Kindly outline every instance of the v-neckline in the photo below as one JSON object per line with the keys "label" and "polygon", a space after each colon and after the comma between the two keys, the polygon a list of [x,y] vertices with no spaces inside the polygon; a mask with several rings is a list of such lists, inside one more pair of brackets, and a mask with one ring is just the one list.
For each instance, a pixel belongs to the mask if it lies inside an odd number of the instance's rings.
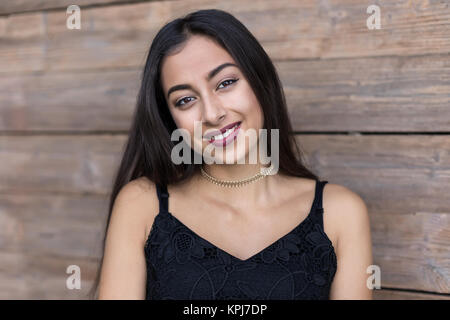
{"label": "v-neckline", "polygon": [[287,237],[297,229],[303,226],[311,216],[314,208],[312,207],[308,215],[303,220],[287,233],[282,236],[273,242],[269,245],[259,251],[248,258],[244,259],[241,259],[237,257],[222,249],[208,240],[201,236],[186,225],[177,218],[171,213],[167,211],[164,213],[167,213],[181,225],[188,230],[197,237],[206,242],[214,248],[229,256],[230,257],[243,263],[249,261],[253,258],[263,253],[275,244],[281,241]]}
{"label": "v-neckline", "polygon": [[[175,220],[181,225],[188,230],[197,237],[203,241],[207,243],[217,250],[221,251],[224,254],[236,260],[241,263],[244,263],[249,261],[253,258],[261,254],[262,254],[275,244],[283,240],[296,230],[303,226],[311,217],[316,206],[318,183],[320,183],[316,180],[314,195],[313,201],[309,212],[307,216],[287,233],[282,236],[270,244],[249,257],[245,259],[241,259],[237,257],[222,249],[208,240],[201,236],[196,232],[186,225],[175,216],[168,210],[163,211]],[[163,212],[159,212],[159,214],[163,213]]]}

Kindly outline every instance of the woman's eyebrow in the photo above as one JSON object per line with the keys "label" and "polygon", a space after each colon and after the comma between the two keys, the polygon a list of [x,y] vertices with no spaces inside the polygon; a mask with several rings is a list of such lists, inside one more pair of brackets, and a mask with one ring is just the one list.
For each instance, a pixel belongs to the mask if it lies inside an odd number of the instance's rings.
{"label": "woman's eyebrow", "polygon": [[[208,81],[210,80],[223,69],[230,66],[238,67],[237,65],[233,63],[228,62],[222,64],[218,66],[212,70],[207,74],[206,79]],[[171,93],[178,90],[191,89],[193,88],[188,84],[181,84],[173,86],[168,90],[167,97],[168,98]]]}

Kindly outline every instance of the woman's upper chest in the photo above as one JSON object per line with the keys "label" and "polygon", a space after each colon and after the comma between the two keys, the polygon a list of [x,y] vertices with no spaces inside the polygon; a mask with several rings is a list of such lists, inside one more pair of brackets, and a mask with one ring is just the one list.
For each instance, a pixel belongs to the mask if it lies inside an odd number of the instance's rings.
{"label": "woman's upper chest", "polygon": [[[199,237],[209,242],[220,249],[239,259],[244,260],[254,255],[290,233],[293,229],[302,224],[311,212],[314,196],[315,182],[311,180],[312,184],[308,186],[304,184],[293,189],[294,185],[285,185],[281,191],[279,197],[273,197],[268,205],[261,207],[253,206],[246,201],[231,203],[202,195],[198,193],[194,196],[188,192],[172,187],[169,192],[169,213]],[[331,241],[335,237],[329,232]],[[239,205],[245,202],[245,206]]]}

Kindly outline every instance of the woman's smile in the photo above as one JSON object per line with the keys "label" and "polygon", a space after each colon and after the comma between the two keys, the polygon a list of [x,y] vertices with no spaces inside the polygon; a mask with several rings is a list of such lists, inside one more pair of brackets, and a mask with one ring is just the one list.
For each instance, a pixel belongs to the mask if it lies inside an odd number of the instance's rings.
{"label": "woman's smile", "polygon": [[220,134],[211,136],[206,138],[207,141],[212,144],[216,146],[225,146],[234,141],[239,133],[241,125],[241,122],[238,122],[231,128],[225,130],[225,132]]}

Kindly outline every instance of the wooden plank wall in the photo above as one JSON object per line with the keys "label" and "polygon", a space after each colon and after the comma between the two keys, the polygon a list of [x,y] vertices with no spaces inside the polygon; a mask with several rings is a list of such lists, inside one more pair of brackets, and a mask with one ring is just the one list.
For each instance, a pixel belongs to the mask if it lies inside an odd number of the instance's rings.
{"label": "wooden plank wall", "polygon": [[[450,299],[450,199],[448,192],[450,177],[450,1],[408,1],[404,0],[374,1],[347,0],[321,1],[306,0],[150,1],[87,0],[79,1],[29,1],[3,0],[0,7],[0,299],[85,299],[101,254],[101,241],[110,187],[123,148],[134,107],[140,73],[151,40],[162,25],[172,19],[198,9],[217,8],[229,11],[242,21],[260,41],[274,61],[282,79],[298,140],[305,151],[309,165],[328,181],[344,185],[361,195],[369,207],[373,240],[374,264],[380,266],[382,287],[373,294],[376,299]],[[82,30],[68,30],[65,25],[66,6],[75,2],[81,6]],[[81,266],[82,290],[66,290],[66,267],[72,264]],[[367,30],[367,7],[372,4],[380,5],[382,30]]]}

